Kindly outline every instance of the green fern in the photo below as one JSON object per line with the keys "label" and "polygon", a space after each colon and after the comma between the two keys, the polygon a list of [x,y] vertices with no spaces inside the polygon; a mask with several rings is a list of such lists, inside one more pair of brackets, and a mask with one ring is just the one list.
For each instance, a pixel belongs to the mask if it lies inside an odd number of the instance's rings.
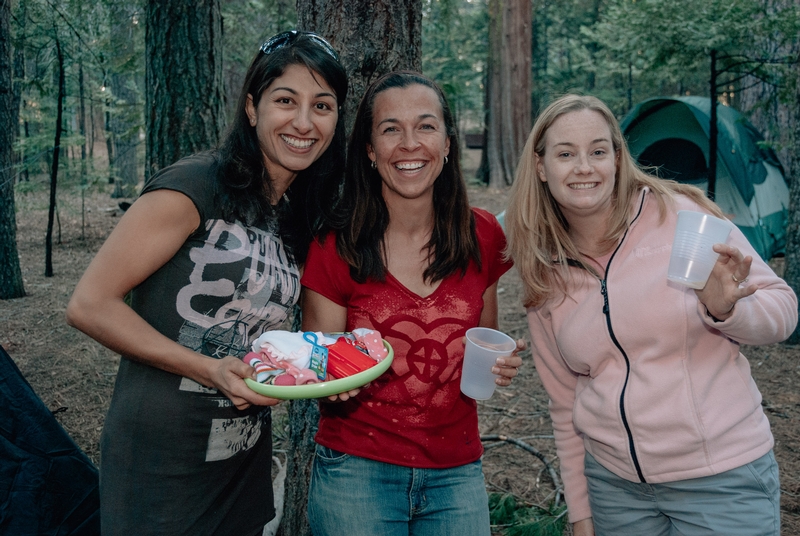
{"label": "green fern", "polygon": [[512,525],[515,521],[515,513],[518,507],[514,496],[507,494],[491,493],[489,497],[490,521],[492,525]]}
{"label": "green fern", "polygon": [[566,508],[563,504],[557,507],[551,506],[547,509],[536,506],[528,506],[519,504],[513,495],[493,493],[489,495],[490,518],[491,524],[501,531],[506,536],[562,536],[566,527],[567,519],[565,513]]}

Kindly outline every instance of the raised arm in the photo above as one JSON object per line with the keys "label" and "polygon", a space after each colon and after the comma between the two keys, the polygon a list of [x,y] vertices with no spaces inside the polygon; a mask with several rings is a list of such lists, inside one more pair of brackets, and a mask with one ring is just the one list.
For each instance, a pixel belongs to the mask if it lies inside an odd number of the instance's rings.
{"label": "raised arm", "polygon": [[695,292],[698,297],[701,317],[705,323],[740,343],[753,345],[777,343],[788,338],[794,330],[798,320],[797,296],[785,281],[779,278],[765,262],[761,260],[739,230],[735,229],[731,234],[730,244],[716,244],[713,250],[720,255],[704,289]]}
{"label": "raised arm", "polygon": [[200,224],[200,217],[192,201],[182,193],[170,190],[158,190],[142,195],[127,211],[89,266],[75,289],[66,311],[67,322],[110,349],[142,363],[192,379],[208,387],[216,387],[240,409],[253,405],[275,405],[277,400],[259,395],[248,388],[241,378],[252,377],[254,370],[237,358],[229,356],[222,360],[203,356],[167,338],[151,326],[123,301],[126,295],[172,258],[189,236]]}

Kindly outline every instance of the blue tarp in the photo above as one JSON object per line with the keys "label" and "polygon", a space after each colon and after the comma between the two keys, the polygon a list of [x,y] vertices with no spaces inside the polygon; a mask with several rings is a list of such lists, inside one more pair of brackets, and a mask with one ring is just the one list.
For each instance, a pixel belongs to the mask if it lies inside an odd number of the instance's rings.
{"label": "blue tarp", "polygon": [[100,534],[98,478],[98,470],[64,430],[50,411],[32,389],[6,351],[0,345],[0,451],[0,534],[18,536],[95,536]]}

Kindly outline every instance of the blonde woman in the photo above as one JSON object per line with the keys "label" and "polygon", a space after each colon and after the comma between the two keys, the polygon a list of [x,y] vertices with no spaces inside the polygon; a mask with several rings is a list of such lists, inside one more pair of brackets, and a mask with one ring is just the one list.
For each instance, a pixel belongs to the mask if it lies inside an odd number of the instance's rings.
{"label": "blonde woman", "polygon": [[722,216],[719,208],[693,187],[659,179],[641,171],[630,155],[617,122],[609,108],[596,98],[568,95],[553,102],[538,119],[524,149],[506,216],[508,251],[522,277],[536,366],[548,393],[569,514],[576,535],[779,534],[779,485],[770,427],[760,405],[761,397],[738,345],[776,343],[788,337],[797,323],[797,300],[793,291],[763,262],[737,228],[727,242],[713,247],[720,256],[704,289],[694,290],[667,281],[666,275],[678,210],[694,210]]}

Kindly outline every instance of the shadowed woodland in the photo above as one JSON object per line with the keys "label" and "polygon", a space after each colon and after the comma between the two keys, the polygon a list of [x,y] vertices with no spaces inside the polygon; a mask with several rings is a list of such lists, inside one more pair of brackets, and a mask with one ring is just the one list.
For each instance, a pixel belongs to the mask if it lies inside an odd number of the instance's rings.
{"label": "shadowed woodland", "polygon": [[[8,0],[0,3],[0,340],[39,396],[74,440],[100,468],[98,441],[120,358],[64,323],[64,309],[76,282],[146,178],[185,155],[214,146],[228,122],[247,65],[264,38],[291,27],[316,31],[333,42],[352,81],[345,112],[348,122],[365,87],[378,75],[399,68],[419,69],[442,85],[456,114],[464,149],[463,163],[472,203],[498,214],[504,210],[517,159],[538,110],[565,91],[594,94],[608,103],[621,120],[640,102],[659,96],[696,96],[741,112],[763,136],[759,146],[774,153],[789,189],[781,249],[771,263],[796,291],[800,289],[800,69],[800,0],[765,0],[636,2],[629,0],[570,0],[558,3],[515,0],[380,0],[372,2],[319,0],[202,0],[189,7],[180,2]],[[520,377],[479,406],[487,490],[492,494],[495,534],[568,534],[547,402],[528,350]],[[800,534],[800,395],[795,387],[800,375],[798,334],[784,344],[745,349],[776,439],[775,451],[781,470],[783,535]],[[281,534],[307,534],[303,506],[314,403],[292,403],[276,409],[274,430],[277,455],[288,470]],[[518,276],[513,270],[500,281],[500,328],[515,337],[528,338]],[[723,175],[712,127],[701,157],[710,178]],[[705,182],[711,196],[714,182]]]}

